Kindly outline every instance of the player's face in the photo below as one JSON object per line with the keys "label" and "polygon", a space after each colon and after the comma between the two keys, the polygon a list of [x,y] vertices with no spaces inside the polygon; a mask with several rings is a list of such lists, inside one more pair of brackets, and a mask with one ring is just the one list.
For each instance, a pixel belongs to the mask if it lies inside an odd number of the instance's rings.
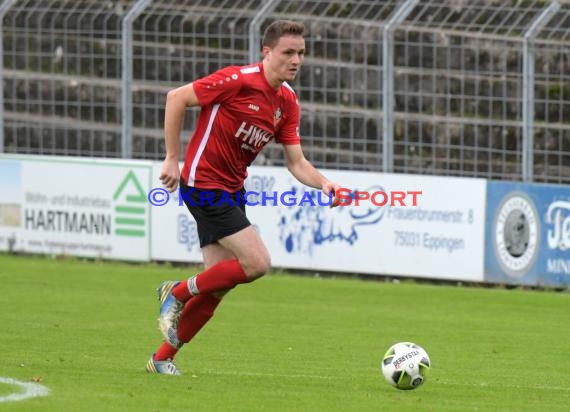
{"label": "player's face", "polygon": [[269,68],[275,78],[273,80],[281,82],[293,80],[297,74],[303,62],[305,50],[305,39],[301,36],[294,36],[288,35],[280,38],[277,44],[272,48],[265,48],[265,56],[269,64]]}

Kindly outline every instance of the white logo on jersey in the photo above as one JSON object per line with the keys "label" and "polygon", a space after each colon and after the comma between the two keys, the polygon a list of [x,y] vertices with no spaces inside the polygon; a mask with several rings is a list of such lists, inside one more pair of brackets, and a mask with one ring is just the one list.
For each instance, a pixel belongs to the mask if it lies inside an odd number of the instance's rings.
{"label": "white logo on jersey", "polygon": [[259,112],[259,106],[258,106],[254,104],[249,104],[248,108],[253,110],[257,112],[258,110]]}
{"label": "white logo on jersey", "polygon": [[264,145],[270,141],[274,137],[271,133],[252,125],[247,126],[247,124],[244,120],[234,135],[237,139],[241,137],[243,142],[247,144],[257,148]]}

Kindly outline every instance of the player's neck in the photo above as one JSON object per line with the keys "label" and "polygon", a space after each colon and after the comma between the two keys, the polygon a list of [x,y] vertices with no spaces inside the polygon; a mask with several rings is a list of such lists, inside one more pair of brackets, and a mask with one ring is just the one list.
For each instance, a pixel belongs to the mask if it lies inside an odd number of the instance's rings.
{"label": "player's neck", "polygon": [[263,72],[264,76],[268,83],[274,90],[278,90],[282,85],[283,81],[278,78],[275,72],[272,71],[269,67],[269,66],[265,60],[262,61]]}

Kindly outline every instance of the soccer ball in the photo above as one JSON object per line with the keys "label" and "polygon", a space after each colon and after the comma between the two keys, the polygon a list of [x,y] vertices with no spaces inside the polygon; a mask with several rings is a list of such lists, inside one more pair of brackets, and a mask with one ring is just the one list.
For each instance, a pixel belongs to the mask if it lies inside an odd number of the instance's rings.
{"label": "soccer ball", "polygon": [[391,346],[384,355],[381,365],[382,372],[386,380],[393,386],[402,390],[408,390],[415,389],[423,384],[430,369],[430,360],[425,350],[416,344],[409,342],[400,342]]}

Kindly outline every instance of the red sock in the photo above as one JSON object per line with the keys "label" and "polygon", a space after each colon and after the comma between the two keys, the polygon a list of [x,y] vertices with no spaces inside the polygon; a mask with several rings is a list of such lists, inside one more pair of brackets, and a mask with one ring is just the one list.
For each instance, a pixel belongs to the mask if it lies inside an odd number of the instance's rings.
{"label": "red sock", "polygon": [[210,319],[214,315],[214,311],[220,302],[222,300],[214,295],[198,295],[189,300],[186,304],[179,319],[178,328],[178,337],[180,341],[186,343],[190,341]]}
{"label": "red sock", "polygon": [[165,341],[156,352],[154,356],[154,360],[158,361],[162,361],[168,359],[173,359],[176,354],[179,350],[171,346]]}
{"label": "red sock", "polygon": [[234,259],[219,262],[208,269],[191,278],[186,281],[180,282],[177,286],[172,289],[172,293],[175,298],[182,302],[188,301],[192,296],[200,294],[211,294],[219,291],[231,289],[238,284],[247,282],[248,280],[246,275],[238,260]]}

